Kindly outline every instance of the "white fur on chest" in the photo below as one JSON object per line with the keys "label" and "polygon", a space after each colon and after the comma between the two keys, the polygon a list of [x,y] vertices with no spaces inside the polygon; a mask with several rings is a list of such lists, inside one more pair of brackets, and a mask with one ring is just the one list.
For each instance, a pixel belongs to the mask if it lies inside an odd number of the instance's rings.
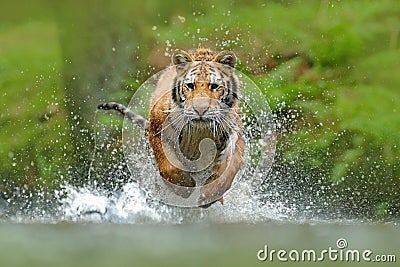
{"label": "white fur on chest", "polygon": [[234,153],[236,147],[236,143],[238,139],[238,135],[236,133],[232,133],[229,137],[227,141],[227,145],[225,149],[221,151],[216,159],[205,169],[198,172],[192,172],[192,177],[196,182],[196,186],[200,186],[205,184],[206,180],[214,176],[214,166],[222,164],[226,162],[226,161],[231,159],[232,153]]}

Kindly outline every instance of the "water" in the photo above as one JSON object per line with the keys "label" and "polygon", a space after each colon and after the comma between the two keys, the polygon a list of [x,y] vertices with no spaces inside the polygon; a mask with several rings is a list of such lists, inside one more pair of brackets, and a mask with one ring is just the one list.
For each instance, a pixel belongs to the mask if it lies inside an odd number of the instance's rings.
{"label": "water", "polygon": [[[338,238],[346,238],[349,249],[362,251],[368,249],[377,254],[398,254],[399,243],[398,239],[399,233],[398,227],[392,224],[386,225],[319,224],[315,225],[305,224],[291,224],[271,222],[265,224],[250,225],[246,224],[189,224],[179,225],[159,224],[155,225],[143,224],[73,224],[69,223],[47,224],[0,224],[0,266],[7,266],[191,266],[219,265],[226,266],[245,266],[280,265],[285,266],[290,263],[284,262],[280,263],[278,260],[261,262],[257,259],[257,252],[268,245],[270,249],[283,249],[289,251],[295,249],[313,249],[317,251],[331,247],[337,249],[336,242]],[[334,262],[327,259],[317,264],[325,266],[340,266],[344,263],[338,260]],[[397,266],[396,263],[374,263],[373,266]],[[294,262],[295,266],[309,266],[308,262]],[[365,266],[365,262],[350,264],[358,266]]]}

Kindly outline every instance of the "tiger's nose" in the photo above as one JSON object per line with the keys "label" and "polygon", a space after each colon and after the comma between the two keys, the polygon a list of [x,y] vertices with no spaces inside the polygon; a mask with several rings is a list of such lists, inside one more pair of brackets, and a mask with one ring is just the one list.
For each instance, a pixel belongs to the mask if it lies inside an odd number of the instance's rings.
{"label": "tiger's nose", "polygon": [[196,106],[198,107],[194,107],[194,111],[200,116],[202,116],[208,111],[209,107],[206,106],[202,107]]}
{"label": "tiger's nose", "polygon": [[210,100],[209,97],[205,96],[201,96],[199,97],[195,97],[193,100],[193,109],[199,116],[203,116],[209,109],[210,104]]}

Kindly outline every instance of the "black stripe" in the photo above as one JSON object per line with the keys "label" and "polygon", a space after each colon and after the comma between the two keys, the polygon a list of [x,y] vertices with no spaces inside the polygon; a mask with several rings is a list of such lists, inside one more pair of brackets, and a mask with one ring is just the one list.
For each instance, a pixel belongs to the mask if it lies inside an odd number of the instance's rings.
{"label": "black stripe", "polygon": [[232,107],[235,103],[236,102],[236,98],[234,98],[234,96],[230,94],[228,94],[228,95],[224,100],[225,104],[231,108],[232,108]]}
{"label": "black stripe", "polygon": [[175,103],[179,103],[178,94],[177,90],[178,90],[177,86],[176,82],[177,84],[177,77],[175,77],[173,81],[172,96],[172,98]]}
{"label": "black stripe", "polygon": [[114,109],[118,111],[133,122],[139,125],[140,127],[145,128],[146,128],[146,126],[147,120],[141,116],[133,112],[128,108],[121,104],[114,102],[109,102],[107,103],[99,104],[98,109],[102,109],[107,110]]}
{"label": "black stripe", "polygon": [[232,84],[232,87],[231,88],[233,92],[237,92],[238,86],[237,82],[234,76],[233,77],[232,75],[230,80]]}
{"label": "black stripe", "polygon": [[218,71],[224,75],[225,76],[229,76],[227,77],[232,76],[227,73],[226,73],[221,67]]}
{"label": "black stripe", "polygon": [[215,72],[215,69],[211,66],[209,66],[209,70],[210,74],[211,72]]}
{"label": "black stripe", "polygon": [[231,82],[229,81],[226,82],[226,87],[229,88],[231,87]]}
{"label": "black stripe", "polygon": [[232,92],[232,96],[236,99],[238,99],[238,96],[236,92]]}

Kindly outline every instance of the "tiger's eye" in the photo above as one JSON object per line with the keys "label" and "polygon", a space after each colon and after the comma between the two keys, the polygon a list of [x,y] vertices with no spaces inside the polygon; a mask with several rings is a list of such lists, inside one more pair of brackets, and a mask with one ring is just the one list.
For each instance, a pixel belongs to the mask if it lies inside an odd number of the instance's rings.
{"label": "tiger's eye", "polygon": [[192,83],[186,83],[186,85],[185,83],[186,87],[192,90],[194,89],[194,84]]}
{"label": "tiger's eye", "polygon": [[210,89],[213,90],[217,89],[219,86],[220,85],[214,83],[210,85]]}

